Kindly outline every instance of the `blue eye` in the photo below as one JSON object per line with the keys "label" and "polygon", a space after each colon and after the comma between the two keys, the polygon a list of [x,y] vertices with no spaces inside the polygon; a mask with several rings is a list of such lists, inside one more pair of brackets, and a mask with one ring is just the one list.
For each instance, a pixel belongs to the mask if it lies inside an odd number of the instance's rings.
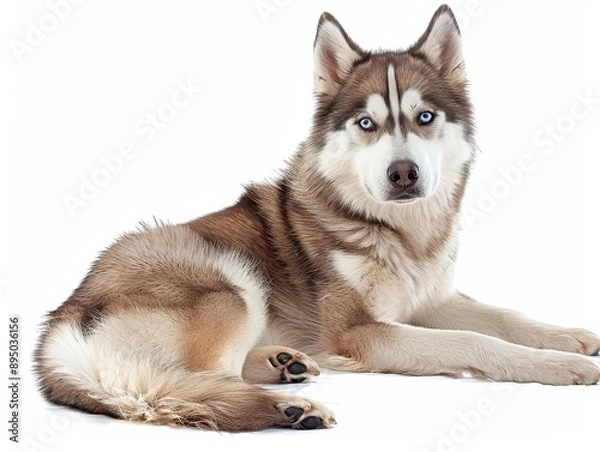
{"label": "blue eye", "polygon": [[433,113],[429,111],[423,111],[419,116],[418,121],[419,125],[427,125],[434,121],[434,117],[435,117]]}
{"label": "blue eye", "polygon": [[361,128],[362,129],[366,131],[372,131],[375,129],[375,125],[371,119],[367,117],[364,117],[360,119],[358,123]]}

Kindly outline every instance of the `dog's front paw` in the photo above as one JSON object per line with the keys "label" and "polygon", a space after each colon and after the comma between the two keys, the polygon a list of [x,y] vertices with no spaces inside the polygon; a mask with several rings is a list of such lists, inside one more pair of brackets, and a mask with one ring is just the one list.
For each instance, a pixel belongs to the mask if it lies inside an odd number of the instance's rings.
{"label": "dog's front paw", "polygon": [[536,376],[530,380],[546,384],[557,385],[596,385],[600,380],[600,367],[588,358],[575,355],[565,355],[561,353],[545,352],[537,363],[533,363],[532,373]]}
{"label": "dog's front paw", "polygon": [[599,336],[585,329],[569,328],[546,329],[541,333],[539,337],[541,344],[540,348],[576,353],[591,356],[598,355],[600,351],[600,336]]}

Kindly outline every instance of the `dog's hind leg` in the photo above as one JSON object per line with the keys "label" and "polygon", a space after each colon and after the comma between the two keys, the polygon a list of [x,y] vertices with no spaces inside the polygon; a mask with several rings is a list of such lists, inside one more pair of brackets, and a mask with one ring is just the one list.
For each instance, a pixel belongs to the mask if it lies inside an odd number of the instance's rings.
{"label": "dog's hind leg", "polygon": [[251,349],[246,358],[242,371],[242,378],[248,382],[257,383],[298,383],[311,380],[320,373],[317,363],[305,354],[301,352],[291,348],[280,346],[264,346]]}

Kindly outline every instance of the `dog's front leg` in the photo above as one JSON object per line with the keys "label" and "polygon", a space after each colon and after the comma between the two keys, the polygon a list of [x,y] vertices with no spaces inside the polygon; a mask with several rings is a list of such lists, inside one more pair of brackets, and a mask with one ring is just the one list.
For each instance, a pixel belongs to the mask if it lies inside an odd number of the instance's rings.
{"label": "dog's front leg", "polygon": [[[409,325],[371,322],[352,327],[338,337],[336,350],[346,361],[346,368],[366,372],[376,372],[397,373],[413,375],[438,375],[442,374],[459,376],[466,372],[475,376],[500,381],[533,382],[556,385],[585,384],[596,384],[600,379],[600,368],[589,358],[565,352],[534,349],[506,342],[500,339],[473,332],[428,329]],[[336,357],[331,357],[331,362],[336,362]]]}
{"label": "dog's front leg", "polygon": [[548,349],[591,355],[597,355],[600,350],[600,337],[592,332],[582,329],[560,327],[546,324],[532,320],[517,312],[483,304],[457,292],[455,295],[444,301],[423,306],[413,318],[411,324],[432,328],[473,331],[503,339],[507,341],[535,348]]}

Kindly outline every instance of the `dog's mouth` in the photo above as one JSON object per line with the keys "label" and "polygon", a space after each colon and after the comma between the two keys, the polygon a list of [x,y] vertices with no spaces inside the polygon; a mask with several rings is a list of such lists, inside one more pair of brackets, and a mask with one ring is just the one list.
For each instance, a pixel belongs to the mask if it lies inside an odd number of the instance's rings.
{"label": "dog's mouth", "polygon": [[394,193],[393,191],[388,194],[387,200],[399,204],[407,204],[412,203],[423,197],[422,193],[416,192],[409,192],[403,191],[398,193]]}
{"label": "dog's mouth", "polygon": [[391,201],[401,204],[405,204],[413,202],[417,199],[417,197],[412,195],[404,194],[397,197],[391,199]]}

